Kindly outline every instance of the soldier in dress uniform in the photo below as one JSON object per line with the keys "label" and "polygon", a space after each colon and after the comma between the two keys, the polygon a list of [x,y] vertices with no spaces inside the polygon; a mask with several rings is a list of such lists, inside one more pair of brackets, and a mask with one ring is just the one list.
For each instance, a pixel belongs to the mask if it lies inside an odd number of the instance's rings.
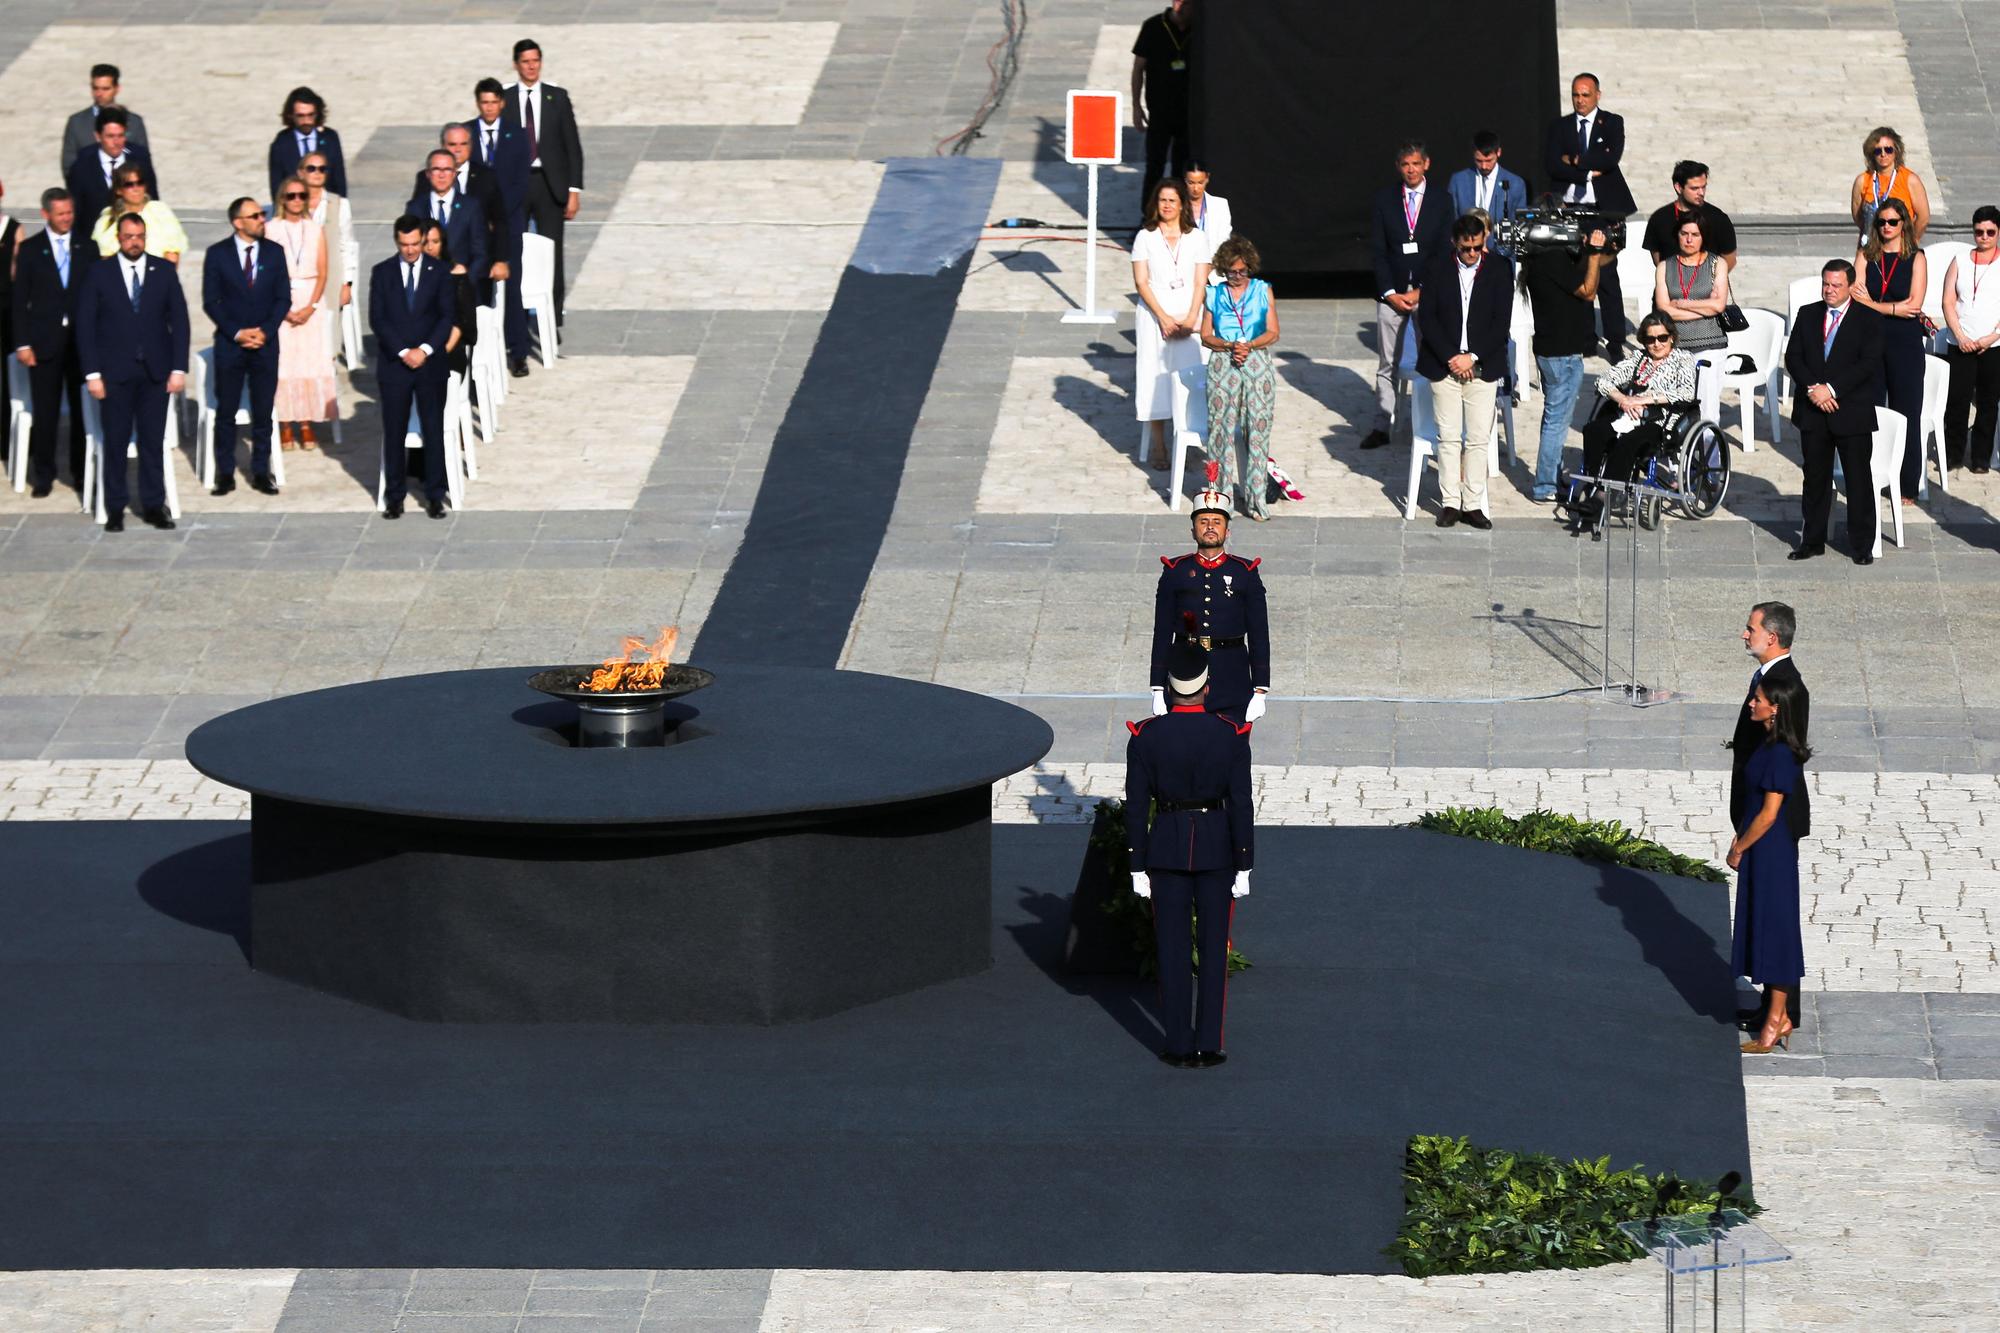
{"label": "soldier in dress uniform", "polygon": [[1176,644],[1193,643],[1210,653],[1209,708],[1252,723],[1263,716],[1270,677],[1266,595],[1258,569],[1261,560],[1226,554],[1231,499],[1217,489],[1218,463],[1209,462],[1207,487],[1198,495],[1191,522],[1197,550],[1178,557],[1160,557],[1164,567],[1157,586],[1151,661],[1152,712],[1156,717],[1166,712],[1167,661]]}
{"label": "soldier in dress uniform", "polygon": [[[1249,737],[1251,726],[1207,708],[1211,655],[1193,644],[1179,644],[1168,657],[1167,688],[1171,701],[1168,713],[1130,724],[1124,814],[1134,893],[1153,901],[1164,1042],[1161,1059],[1178,1068],[1207,1067],[1223,1063],[1223,1024],[1234,899],[1248,895],[1253,855],[1253,807]],[[1192,935],[1199,930],[1199,986],[1193,985]]]}

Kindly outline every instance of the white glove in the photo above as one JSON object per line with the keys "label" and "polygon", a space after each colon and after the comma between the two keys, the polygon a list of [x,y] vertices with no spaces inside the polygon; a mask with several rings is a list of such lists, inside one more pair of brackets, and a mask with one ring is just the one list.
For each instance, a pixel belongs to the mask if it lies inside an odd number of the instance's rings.
{"label": "white glove", "polygon": [[1131,874],[1133,892],[1138,896],[1145,899],[1150,899],[1151,895],[1150,881],[1146,872],[1138,871]]}
{"label": "white glove", "polygon": [[1251,871],[1241,870],[1236,873],[1231,889],[1232,898],[1242,898],[1248,896],[1250,891],[1249,884]]}
{"label": "white glove", "polygon": [[1266,693],[1262,691],[1254,691],[1245,711],[1244,720],[1248,723],[1253,723],[1264,716],[1266,708]]}
{"label": "white glove", "polygon": [[1168,711],[1168,706],[1166,702],[1163,687],[1151,687],[1151,713],[1154,717],[1165,715]]}

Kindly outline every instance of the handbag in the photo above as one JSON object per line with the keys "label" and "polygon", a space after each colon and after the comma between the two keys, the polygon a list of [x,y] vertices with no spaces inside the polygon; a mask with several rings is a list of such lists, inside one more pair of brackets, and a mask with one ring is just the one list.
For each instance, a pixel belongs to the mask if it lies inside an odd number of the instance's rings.
{"label": "handbag", "polygon": [[1719,326],[1726,333],[1742,332],[1748,329],[1749,325],[1747,318],[1739,305],[1729,302],[1724,308],[1719,317]]}

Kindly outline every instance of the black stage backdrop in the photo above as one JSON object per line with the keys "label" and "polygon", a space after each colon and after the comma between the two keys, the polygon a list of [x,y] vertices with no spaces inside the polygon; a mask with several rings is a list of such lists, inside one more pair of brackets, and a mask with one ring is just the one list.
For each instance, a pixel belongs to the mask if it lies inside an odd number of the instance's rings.
{"label": "black stage backdrop", "polygon": [[1432,182],[1442,189],[1451,172],[1470,164],[1469,139],[1482,128],[1501,134],[1504,164],[1527,180],[1531,192],[1547,187],[1539,146],[1548,121],[1566,108],[1557,54],[1554,0],[1479,6],[1456,0],[1404,0],[1391,4],[1331,3],[1327,0],[1259,0],[1204,6],[1197,38],[1197,81],[1192,130],[1197,155],[1210,167],[1215,191],[1230,201],[1235,229],[1257,245],[1266,271],[1290,274],[1360,273],[1371,267],[1365,227],[1371,194],[1394,179],[1392,156],[1397,143],[1414,137],[1427,143],[1433,160]]}

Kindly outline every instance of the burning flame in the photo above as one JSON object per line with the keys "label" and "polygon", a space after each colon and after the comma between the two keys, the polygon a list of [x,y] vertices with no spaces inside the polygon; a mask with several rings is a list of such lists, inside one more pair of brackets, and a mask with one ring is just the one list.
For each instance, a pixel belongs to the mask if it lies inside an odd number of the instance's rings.
{"label": "burning flame", "polygon": [[655,689],[663,686],[670,662],[670,656],[679,636],[678,626],[661,627],[659,637],[650,645],[638,637],[628,636],[623,639],[622,653],[608,659],[582,683],[582,688],[594,692]]}

